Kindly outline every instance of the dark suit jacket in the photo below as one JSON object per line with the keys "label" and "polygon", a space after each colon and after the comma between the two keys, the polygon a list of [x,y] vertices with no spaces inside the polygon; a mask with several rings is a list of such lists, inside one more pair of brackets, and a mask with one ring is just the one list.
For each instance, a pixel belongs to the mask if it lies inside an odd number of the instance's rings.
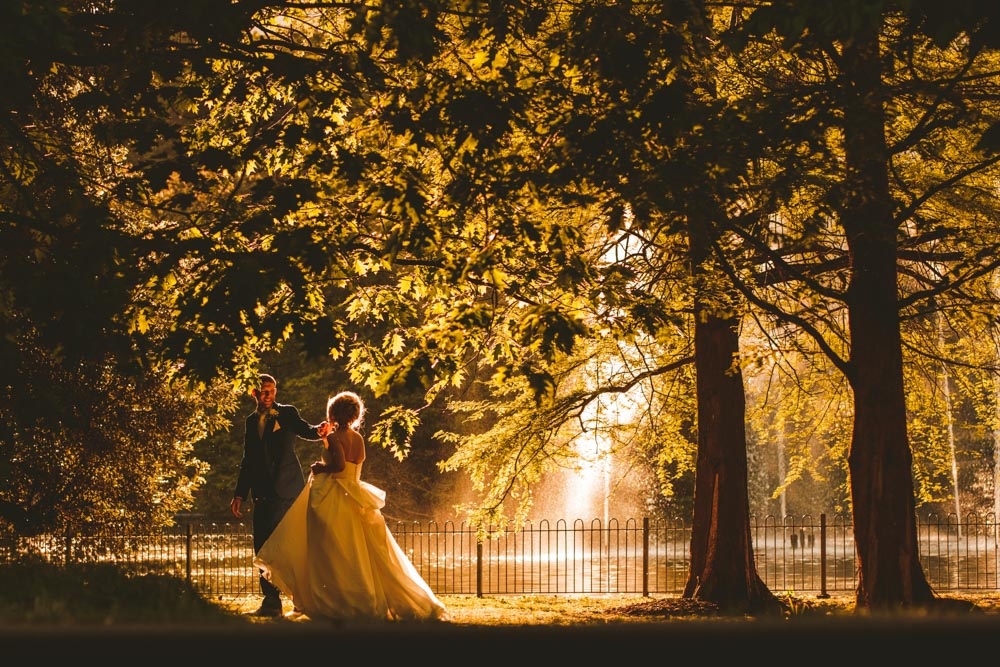
{"label": "dark suit jacket", "polygon": [[305,486],[301,463],[296,454],[294,446],[297,437],[312,441],[320,440],[317,431],[318,425],[310,425],[302,419],[297,408],[291,405],[274,403],[271,411],[277,411],[277,416],[267,415],[263,440],[258,436],[258,415],[256,411],[247,416],[245,423],[244,450],[234,495],[245,500],[252,495],[254,499],[276,499],[293,500]]}

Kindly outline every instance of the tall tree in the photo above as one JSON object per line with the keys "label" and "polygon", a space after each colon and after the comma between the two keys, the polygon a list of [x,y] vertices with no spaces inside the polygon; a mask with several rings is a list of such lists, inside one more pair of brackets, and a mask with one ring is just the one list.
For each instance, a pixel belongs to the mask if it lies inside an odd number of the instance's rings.
{"label": "tall tree", "polygon": [[[599,209],[610,232],[635,240],[635,254],[616,262],[599,255],[608,266],[606,278],[625,275],[620,287],[601,280],[599,271],[591,277],[596,317],[586,322],[625,338],[661,335],[678,305],[667,299],[660,283],[674,278],[690,287],[683,297],[693,335],[698,404],[698,441],[691,576],[686,594],[716,602],[728,610],[756,612],[781,608],[755,571],[749,522],[744,402],[738,345],[739,305],[712,264],[712,255],[727,226],[726,211],[734,207],[752,161],[747,157],[752,144],[741,145],[732,138],[745,136],[748,129],[726,106],[716,89],[710,54],[696,46],[711,37],[712,26],[699,3],[668,3],[637,6],[583,3],[553,8],[550,21],[541,23],[544,47],[537,59],[524,57],[539,88],[538,100],[516,119],[527,130],[541,126],[553,135],[537,153],[541,167],[528,172],[535,188],[545,188],[555,202],[571,194]],[[685,258],[690,268],[687,275],[677,270]]]}
{"label": "tall tree", "polygon": [[[174,71],[191,52],[164,47],[172,37],[198,24],[187,15],[158,15],[150,3],[87,3],[47,1],[35,3],[5,3],[0,12],[9,29],[0,40],[0,78],[5,94],[0,132],[5,148],[0,164],[0,291],[2,295],[0,356],[7,378],[0,399],[0,467],[4,472],[0,493],[0,523],[24,530],[46,530],[83,523],[125,519],[136,526],[165,522],[190,503],[205,467],[192,451],[193,444],[224,423],[219,416],[233,403],[210,382],[197,387],[184,381],[176,365],[160,363],[146,352],[162,343],[173,322],[161,311],[139,321],[129,309],[146,284],[146,256],[169,247],[170,239],[149,243],[153,226],[137,204],[132,168],[127,158],[132,139],[141,141],[160,116],[145,104],[149,81],[165,70]],[[131,133],[114,132],[131,124]]]}
{"label": "tall tree", "polygon": [[[933,238],[962,238],[955,248],[971,238],[921,215],[925,203],[973,174],[993,167],[992,157],[950,167],[952,171],[918,197],[912,197],[912,183],[897,199],[913,198],[909,206],[897,206],[891,182],[908,150],[925,142],[939,141],[938,132],[954,126],[954,117],[962,117],[983,129],[990,126],[985,107],[968,106],[969,100],[950,103],[984,43],[973,32],[980,21],[958,11],[965,23],[929,24],[921,3],[847,3],[840,5],[788,2],[759,7],[749,21],[753,29],[777,27],[787,48],[821,72],[811,80],[835,111],[816,125],[826,137],[836,137],[843,154],[843,172],[832,178],[822,210],[841,226],[847,253],[847,285],[841,297],[848,310],[850,360],[842,361],[833,345],[821,343],[848,378],[853,391],[854,427],[848,459],[859,571],[858,608],[889,609],[912,606],[933,606],[937,601],[921,569],[916,536],[912,458],[908,435],[900,325],[899,270],[904,242],[910,257],[924,262],[945,257],[929,251],[922,255],[915,249]],[[916,74],[934,52],[927,29],[946,44],[965,29],[973,30],[953,42],[960,64],[915,86]],[[906,135],[888,115],[903,90],[915,94],[925,112]],[[979,275],[990,266],[970,267],[959,262],[955,274],[937,282],[928,292],[944,292],[958,275]],[[839,293],[828,284],[817,291],[829,298]],[[948,59],[946,49],[935,52],[942,67]],[[986,72],[982,81],[995,80],[995,74]],[[802,280],[802,266],[792,270]],[[911,293],[908,304],[921,298]]]}
{"label": "tall tree", "polygon": [[852,260],[851,282],[847,292],[851,340],[851,364],[848,376],[854,390],[855,425],[849,457],[856,548],[859,562],[858,606],[876,608],[925,605],[934,597],[919,560],[913,487],[912,459],[907,432],[896,274],[897,258],[897,226],[893,214],[888,178],[888,154],[880,46],[881,19],[862,23],[844,42],[842,65],[845,78],[853,82],[844,104],[845,199],[841,219]]}

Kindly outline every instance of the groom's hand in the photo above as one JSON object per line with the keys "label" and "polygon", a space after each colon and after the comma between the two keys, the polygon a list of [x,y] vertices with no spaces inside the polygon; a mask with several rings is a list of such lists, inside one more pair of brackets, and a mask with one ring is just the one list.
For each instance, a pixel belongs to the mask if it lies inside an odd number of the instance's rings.
{"label": "groom's hand", "polygon": [[231,502],[230,508],[233,515],[238,519],[242,518],[243,514],[241,510],[242,503],[242,499],[238,497],[234,497]]}

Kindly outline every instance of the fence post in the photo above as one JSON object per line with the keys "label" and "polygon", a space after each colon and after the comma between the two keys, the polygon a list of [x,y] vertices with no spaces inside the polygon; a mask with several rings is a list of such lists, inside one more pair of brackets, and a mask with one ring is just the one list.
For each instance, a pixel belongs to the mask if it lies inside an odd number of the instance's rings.
{"label": "fence post", "polygon": [[820,553],[821,567],[820,571],[821,585],[821,591],[817,598],[828,598],[830,597],[827,591],[827,578],[826,574],[827,570],[826,549],[826,517],[825,513],[821,513],[820,518]]}
{"label": "fence post", "polygon": [[186,526],[186,581],[190,586],[192,578],[192,547],[193,531],[191,523],[187,523]]}
{"label": "fence post", "polygon": [[483,598],[482,581],[482,567],[483,547],[481,538],[477,537],[476,546],[477,544],[476,567],[476,594],[478,598]]}
{"label": "fence post", "polygon": [[649,597],[648,577],[649,573],[649,517],[643,517],[643,535],[642,558],[642,593],[643,597]]}

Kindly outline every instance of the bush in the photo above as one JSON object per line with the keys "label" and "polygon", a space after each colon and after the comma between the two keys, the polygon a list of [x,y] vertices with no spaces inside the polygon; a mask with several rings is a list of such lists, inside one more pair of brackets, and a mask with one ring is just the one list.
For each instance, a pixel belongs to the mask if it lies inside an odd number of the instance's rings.
{"label": "bush", "polygon": [[158,574],[135,575],[120,570],[111,564],[83,564],[64,566],[40,562],[21,562],[0,567],[0,623],[59,624],[134,624],[172,622],[192,623],[203,622],[221,623],[244,622],[240,617],[206,600],[188,583],[174,576]]}

